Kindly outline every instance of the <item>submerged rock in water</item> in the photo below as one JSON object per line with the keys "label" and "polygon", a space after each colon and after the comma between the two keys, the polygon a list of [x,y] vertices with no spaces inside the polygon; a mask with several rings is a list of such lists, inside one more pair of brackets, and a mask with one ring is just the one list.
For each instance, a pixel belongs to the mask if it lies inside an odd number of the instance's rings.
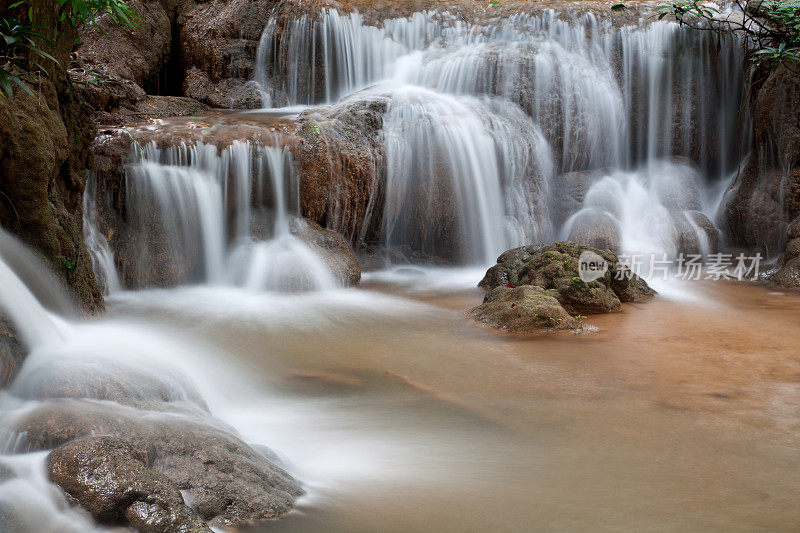
{"label": "submerged rock in water", "polygon": [[47,476],[100,522],[114,523],[125,522],[142,533],[162,533],[173,532],[192,533],[211,532],[209,528],[196,512],[186,505],[179,489],[167,476],[147,466],[147,453],[145,449],[137,449],[119,438],[108,436],[86,438],[61,445],[47,455]]}
{"label": "submerged rock in water", "polygon": [[[479,286],[488,291],[505,286],[514,287],[528,285],[537,286],[551,293],[567,312],[573,314],[603,313],[621,310],[621,302],[645,302],[653,299],[656,293],[647,283],[621,263],[615,254],[609,251],[580,245],[566,240],[549,245],[535,245],[510,250],[499,256],[497,264],[489,269]],[[584,252],[592,252],[605,261],[608,269],[595,280],[583,281],[579,271],[579,259]]]}
{"label": "submerged rock in water", "polygon": [[325,264],[343,286],[354,286],[359,284],[361,277],[361,267],[358,258],[344,237],[335,231],[324,229],[314,222],[305,220],[297,220],[291,229],[292,233],[312,249],[316,255],[320,257]]}
{"label": "submerged rock in water", "polygon": [[577,328],[580,324],[579,320],[570,316],[555,297],[541,287],[528,285],[523,285],[515,288],[505,287],[497,287],[487,294],[482,304],[471,309],[468,313],[478,321],[498,329],[521,333],[528,333],[552,330],[568,330]]}
{"label": "submerged rock in water", "polygon": [[155,401],[150,411],[85,400],[62,400],[46,403],[20,420],[15,428],[18,433],[25,432],[27,446],[32,450],[44,450],[84,437],[100,434],[114,435],[138,450],[147,450],[147,465],[166,476],[186,495],[189,503],[203,519],[220,526],[235,526],[279,516],[293,508],[295,498],[304,492],[299,484],[287,473],[225,428],[220,421],[201,413],[169,408],[169,404]]}

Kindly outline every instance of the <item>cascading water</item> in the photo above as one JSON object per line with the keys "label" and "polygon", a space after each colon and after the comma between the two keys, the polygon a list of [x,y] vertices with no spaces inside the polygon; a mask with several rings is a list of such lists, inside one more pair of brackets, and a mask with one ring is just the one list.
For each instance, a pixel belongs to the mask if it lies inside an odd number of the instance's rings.
{"label": "cascading water", "polygon": [[383,222],[385,243],[389,246],[406,245],[434,257],[443,250],[454,250],[457,255],[449,258],[457,263],[476,264],[490,263],[505,248],[545,237],[550,233],[547,217],[546,186],[552,172],[552,165],[546,141],[536,125],[517,107],[504,101],[481,100],[467,97],[454,98],[414,86],[408,86],[393,91],[391,101],[384,122],[387,162],[387,196]]}
{"label": "cascading water", "polygon": [[144,244],[142,257],[131,259],[141,271],[160,254],[169,254],[173,265],[185,269],[177,274],[177,281],[242,286],[255,291],[275,290],[290,291],[332,288],[337,286],[336,280],[320,258],[290,231],[290,203],[293,212],[297,212],[297,181],[289,152],[280,146],[258,146],[237,141],[221,151],[214,145],[202,144],[172,146],[162,150],[153,143],[135,148],[134,161],[126,170],[127,207],[133,218],[133,225],[141,234]]}
{"label": "cascading water", "polygon": [[[344,15],[325,9],[315,18],[306,15],[292,22],[292,29],[283,40],[275,19],[266,26],[260,52],[259,80],[269,98],[268,105],[329,103],[371,84],[391,97],[384,123],[387,160],[387,192],[382,231],[384,245],[406,244],[426,255],[449,257],[458,263],[481,264],[507,246],[564,235],[629,253],[686,252],[685,241],[715,243],[717,232],[712,223],[717,205],[708,202],[676,211],[667,197],[652,189],[653,174],[660,173],[656,181],[676,184],[688,174],[705,199],[737,169],[745,149],[739,135],[744,76],[742,55],[737,38],[686,30],[673,23],[659,22],[619,27],[586,14],[575,23],[559,19],[552,11],[539,16],[522,14],[474,26],[446,13],[425,12],[368,26],[359,14]],[[584,200],[601,193],[586,194],[594,187],[610,190],[606,176],[619,183],[623,172],[629,185],[612,191],[631,213],[665,213],[651,242],[639,238],[636,217],[626,218]],[[454,238],[440,232],[438,221],[428,225],[413,214],[441,204],[442,193],[435,185],[451,172]],[[551,152],[548,157],[538,157],[540,170],[549,157],[556,168],[551,172],[529,172],[525,161],[514,162],[517,168],[507,168],[510,161],[535,147],[536,153]],[[572,230],[578,211],[584,220],[593,212],[593,223],[608,226],[599,232],[615,238],[596,239]],[[580,190],[560,191],[559,185],[569,181],[559,176],[572,172],[588,172]],[[518,195],[527,188],[550,195],[547,202],[536,202],[536,194]],[[496,111],[490,114],[481,101],[465,97],[494,98]],[[534,141],[538,127],[550,146]],[[442,101],[453,110],[445,120]],[[501,135],[489,123],[505,124]],[[560,197],[571,195],[568,211]],[[430,249],[438,231],[438,249]],[[638,249],[658,242],[656,249]],[[633,188],[650,193],[634,195]],[[521,112],[531,120],[518,120]],[[694,236],[685,236],[687,226]]]}

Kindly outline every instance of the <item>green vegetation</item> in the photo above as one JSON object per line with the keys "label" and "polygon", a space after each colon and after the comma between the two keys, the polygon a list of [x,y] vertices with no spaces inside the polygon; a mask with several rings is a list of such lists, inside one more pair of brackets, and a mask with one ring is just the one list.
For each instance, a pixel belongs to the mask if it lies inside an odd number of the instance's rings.
{"label": "green vegetation", "polygon": [[[45,49],[53,48],[53,42],[46,36],[55,29],[34,26],[34,10],[32,5],[28,5],[28,9],[24,10],[27,0],[21,0],[9,6],[10,10],[19,12],[19,18],[8,16],[0,18],[0,99],[11,98],[14,93],[14,85],[33,97],[33,93],[21,77],[35,69],[40,74],[48,71],[39,61],[58,63]],[[137,16],[127,5],[126,0],[45,0],[51,1],[58,5],[58,19],[76,27],[88,24],[96,25],[98,16],[106,14],[115,23],[130,26],[136,25],[133,19]],[[28,22],[22,22],[23,17]]]}
{"label": "green vegetation", "polygon": [[673,17],[681,24],[693,28],[718,32],[733,32],[743,35],[749,44],[750,58],[755,64],[776,67],[781,64],[793,70],[800,64],[800,0],[734,0],[734,4],[741,9],[741,13],[730,16],[724,16],[711,4],[701,0],[670,0],[660,2],[658,8],[658,18]]}

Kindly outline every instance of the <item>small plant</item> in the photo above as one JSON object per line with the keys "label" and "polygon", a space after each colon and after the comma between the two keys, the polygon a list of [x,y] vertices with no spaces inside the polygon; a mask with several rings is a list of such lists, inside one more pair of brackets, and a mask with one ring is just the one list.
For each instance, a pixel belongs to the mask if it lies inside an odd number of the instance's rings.
{"label": "small plant", "polygon": [[[12,98],[14,93],[13,84],[29,95],[34,97],[34,94],[28,86],[20,77],[29,71],[29,63],[43,71],[47,70],[37,61],[42,59],[57,62],[53,57],[38,46],[36,41],[38,40],[44,43],[49,43],[38,29],[31,26],[24,25],[14,18],[0,18],[0,98]],[[20,4],[15,4],[11,7],[15,7]]]}
{"label": "small plant", "polygon": [[310,123],[309,126],[312,131],[319,135],[321,132],[320,128],[315,124],[314,123]]}
{"label": "small plant", "polygon": [[70,272],[74,271],[76,269],[76,265],[67,258],[65,256],[61,255],[59,259],[64,267]]}
{"label": "small plant", "polygon": [[577,315],[573,317],[579,320],[579,325],[578,327],[582,332],[584,327],[584,323],[583,321],[588,318],[588,316],[582,315]]}
{"label": "small plant", "polygon": [[626,9],[628,7],[623,3],[612,4],[611,9],[613,11],[622,11]]}
{"label": "small plant", "polygon": [[499,0],[492,0],[489,2],[489,6],[494,6],[499,4],[500,3]]}
{"label": "small plant", "polygon": [[720,10],[713,4],[700,0],[662,0],[657,7],[657,18],[674,17],[679,24],[692,28],[720,33],[733,33],[743,35],[748,46],[750,59],[754,64],[775,67],[782,65],[799,74],[794,68],[800,60],[800,0],[733,0],[733,5],[741,9],[741,16],[730,17],[720,14]]}

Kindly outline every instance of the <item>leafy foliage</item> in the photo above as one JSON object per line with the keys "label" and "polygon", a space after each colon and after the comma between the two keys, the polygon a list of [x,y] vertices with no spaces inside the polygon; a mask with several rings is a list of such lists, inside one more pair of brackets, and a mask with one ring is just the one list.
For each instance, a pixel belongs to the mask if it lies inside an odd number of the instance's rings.
{"label": "leafy foliage", "polygon": [[[33,67],[41,71],[48,71],[38,62],[44,60],[57,63],[56,59],[46,52],[43,47],[52,48],[53,44],[46,37],[41,28],[24,24],[14,17],[0,17],[0,99],[11,98],[14,93],[14,85],[33,97],[33,93],[21,77]],[[134,20],[137,16],[128,6],[125,0],[50,0],[59,5],[58,15],[61,21],[65,21],[76,27],[88,24],[96,26],[98,16],[107,14],[115,24],[136,27]],[[21,8],[28,0],[22,0],[8,6],[12,9]],[[33,9],[30,5],[27,14],[28,21],[34,19]]]}
{"label": "leafy foliage", "polygon": [[12,97],[14,84],[28,94],[33,95],[32,91],[19,76],[28,70],[29,64],[33,64],[41,70],[45,70],[37,61],[42,60],[56,61],[53,57],[37,45],[37,41],[45,43],[49,42],[35,27],[22,25],[16,18],[0,18],[0,98]]}
{"label": "leafy foliage", "polygon": [[127,6],[126,0],[52,0],[60,6],[59,15],[62,21],[68,20],[73,25],[77,27],[85,24],[96,25],[96,20],[98,15],[106,14],[117,24],[128,26],[135,26],[134,18],[136,18],[136,14]]}
{"label": "leafy foliage", "polygon": [[790,68],[795,64],[800,63],[800,0],[734,0],[733,4],[739,8],[740,12],[733,15],[722,14],[713,4],[700,0],[671,0],[660,2],[657,9],[659,20],[672,15],[680,24],[694,28],[722,32],[736,32],[744,35],[752,46],[750,56],[754,63],[775,66],[782,64]]}

